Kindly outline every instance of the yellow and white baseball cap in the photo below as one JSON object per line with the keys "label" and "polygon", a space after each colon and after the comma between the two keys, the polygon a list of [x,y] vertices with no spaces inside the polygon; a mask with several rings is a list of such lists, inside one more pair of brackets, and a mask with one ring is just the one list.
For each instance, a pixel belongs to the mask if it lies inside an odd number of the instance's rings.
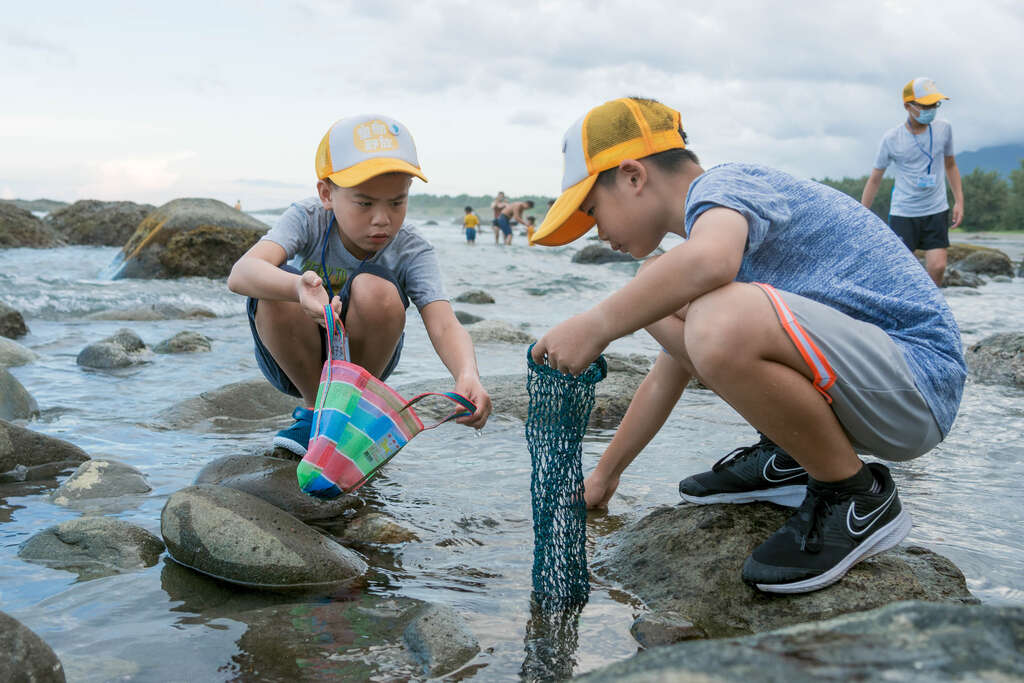
{"label": "yellow and white baseball cap", "polygon": [[405,173],[427,181],[421,171],[413,139],[407,128],[393,118],[376,114],[371,114],[344,118],[334,123],[323,137],[318,147],[315,162],[317,178],[321,180],[327,178],[340,187],[352,187],[381,174],[394,172]]}
{"label": "yellow and white baseball cap", "polygon": [[902,98],[904,103],[912,101],[924,105],[930,105],[942,100],[951,99],[938,91],[937,87],[932,79],[925,77],[919,77],[910,81],[903,87],[902,94]]}
{"label": "yellow and white baseball cap", "polygon": [[530,243],[551,246],[564,245],[582,236],[595,224],[595,219],[579,209],[602,171],[615,168],[625,159],[637,159],[671,149],[686,149],[681,133],[681,116],[679,112],[655,101],[638,98],[622,98],[607,102],[591,110],[571,126],[563,138],[562,149],[564,157],[562,193],[548,211],[541,225],[533,234]]}

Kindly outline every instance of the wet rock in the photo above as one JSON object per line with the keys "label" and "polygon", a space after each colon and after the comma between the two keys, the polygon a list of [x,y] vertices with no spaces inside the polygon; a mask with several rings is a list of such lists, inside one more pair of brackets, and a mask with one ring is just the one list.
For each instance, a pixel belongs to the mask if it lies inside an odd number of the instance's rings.
{"label": "wet rock", "polygon": [[1024,260],[1022,260],[1018,267],[1018,269],[1016,275],[1018,277],[1024,278]]}
{"label": "wet rock", "polygon": [[992,335],[969,347],[965,353],[965,359],[972,377],[983,382],[1005,384],[1013,386],[1024,387],[1024,332],[1009,332]]}
{"label": "wet rock", "polygon": [[348,583],[361,576],[368,568],[360,556],[329,539],[282,510],[252,495],[223,486],[203,484],[176,491],[168,500],[161,514],[161,532],[171,557],[184,565],[226,581],[256,588],[283,589],[289,588],[320,589]]}
{"label": "wet rock", "polygon": [[592,245],[588,245],[573,255],[571,262],[585,264],[599,264],[615,262],[635,262],[636,260],[630,254],[618,252],[602,244],[596,244]]}
{"label": "wet rock", "polygon": [[429,604],[419,610],[413,620],[406,628],[403,636],[406,645],[417,661],[421,664],[423,674],[433,677],[445,675],[457,669],[472,659],[480,650],[479,643],[462,618],[448,606],[439,604]]}
{"label": "wet rock", "polygon": [[944,288],[949,287],[967,287],[976,288],[985,284],[983,279],[979,275],[969,272],[960,270],[954,267],[947,267],[944,273],[941,286]]}
{"label": "wet rock", "polygon": [[27,420],[39,416],[39,408],[37,402],[19,381],[4,368],[0,366],[0,419],[9,420]]}
{"label": "wet rock", "polygon": [[137,321],[149,321],[179,319],[196,319],[215,318],[216,314],[208,308],[192,306],[186,307],[170,304],[159,303],[119,309],[114,309],[95,312],[84,316],[87,320],[114,320]]}
{"label": "wet rock", "polygon": [[122,496],[144,494],[152,490],[141,471],[129,465],[112,460],[94,459],[81,464],[69,478],[63,482],[57,490],[50,494],[50,501],[57,505],[75,507],[97,500],[117,498]]}
{"label": "wet rock", "polygon": [[59,472],[75,467],[85,461],[89,461],[89,456],[82,450],[70,443],[17,426],[0,419],[0,481],[22,481],[54,477]]}
{"label": "wet rock", "polygon": [[454,312],[458,321],[463,325],[467,325],[482,321],[484,320],[484,318],[462,310],[457,310]]}
{"label": "wet rock", "polygon": [[494,297],[482,290],[471,290],[459,294],[454,300],[460,303],[487,304],[491,304],[495,303]]}
{"label": "wet rock", "polygon": [[0,337],[0,367],[12,367],[24,365],[34,361],[38,358],[36,353],[10,339]]}
{"label": "wet rock", "polygon": [[648,373],[652,365],[652,360],[643,354],[637,353],[627,355],[613,352],[604,353],[607,364],[609,374],[622,372],[644,376]]}
{"label": "wet rock", "polygon": [[0,301],[0,336],[15,339],[23,336],[29,332],[21,313]]}
{"label": "wet rock", "polygon": [[438,224],[436,220],[429,220],[424,223],[425,226],[434,226],[438,225]]}
{"label": "wet rock", "polygon": [[[62,665],[53,651],[39,636],[15,619],[0,611],[0,650],[3,654],[0,658],[0,680],[13,682],[50,683],[62,682],[66,680]],[[6,205],[0,201],[0,207]]]}
{"label": "wet rock", "polygon": [[334,499],[327,500],[309,496],[299,489],[296,475],[297,461],[254,455],[236,455],[219,458],[205,465],[196,477],[194,484],[216,484],[248,493],[292,515],[303,522],[312,523],[336,519],[352,508],[361,506],[361,500],[356,496],[342,495]]}
{"label": "wet rock", "polygon": [[1013,276],[1012,262],[1004,252],[996,249],[978,247],[966,253],[961,256],[958,249],[953,252],[959,258],[953,259],[947,252],[947,257],[953,268],[959,271],[984,275],[1000,275]]}
{"label": "wet rock", "polygon": [[93,200],[80,200],[70,205],[49,213],[44,222],[58,233],[69,244],[108,246],[122,246],[135,231],[139,224],[155,207],[148,204],[138,204],[127,201],[117,201],[109,202]]}
{"label": "wet rock", "polygon": [[391,517],[382,513],[371,512],[352,519],[345,527],[344,531],[340,535],[345,542],[387,544],[396,544],[419,540],[415,532],[407,528]]}
{"label": "wet rock", "polygon": [[152,533],[133,524],[115,518],[87,516],[64,522],[33,535],[19,550],[18,556],[25,560],[77,573],[80,579],[92,579],[155,565],[164,549],[164,544]]}
{"label": "wet rock", "polygon": [[210,430],[224,432],[248,432],[278,428],[290,422],[290,415],[301,400],[278,391],[262,378],[229,384],[183,401],[159,413],[154,426],[165,429],[194,429],[202,431]]}
{"label": "wet rock", "polygon": [[1010,283],[1014,280],[1012,276],[1002,275],[992,276],[992,282],[1001,283]]}
{"label": "wet rock", "polygon": [[152,211],[139,225],[111,266],[112,278],[174,278],[187,276],[226,277],[235,261],[267,232],[268,226],[260,221],[217,200],[197,198],[184,198],[171,201]]}
{"label": "wet rock", "polygon": [[949,560],[923,548],[901,546],[855,565],[839,583],[810,594],[787,596],[760,594],[742,582],[740,575],[742,563],[754,548],[784,524],[794,510],[763,503],[744,505],[687,505],[659,508],[638,522],[607,537],[596,565],[598,573],[616,580],[653,609],[678,612],[714,638],[760,632],[788,625],[871,609],[900,600],[920,600],[957,603],[976,602],[967,589],[963,575]]}
{"label": "wet rock", "polygon": [[108,369],[128,367],[150,361],[150,352],[139,336],[129,329],[125,328],[120,330],[115,334],[100,341],[87,346],[78,354],[77,363],[82,366],[97,369]]}
{"label": "wet rock", "polygon": [[843,616],[816,623],[808,623],[746,637],[684,643],[663,647],[584,675],[578,680],[592,682],[637,683],[652,681],[724,681],[728,680],[789,681],[832,681],[881,680],[904,681],[1020,680],[1024,675],[1024,607],[963,606],[914,602],[902,602],[863,613]]}
{"label": "wet rock", "polygon": [[535,337],[514,327],[506,322],[495,320],[484,320],[464,326],[474,343],[500,343],[529,344],[536,341]]}
{"label": "wet rock", "polygon": [[707,634],[701,629],[695,626],[686,618],[676,612],[651,612],[640,615],[631,625],[630,632],[636,641],[644,648],[651,648],[686,641],[706,638]]}
{"label": "wet rock", "polygon": [[8,202],[0,202],[0,248],[19,247],[42,248],[50,248],[61,246],[63,242],[59,235],[30,212],[20,208]]}
{"label": "wet rock", "polygon": [[163,354],[178,353],[185,353],[208,352],[212,350],[212,339],[193,331],[183,331],[161,342],[154,347],[154,352]]}

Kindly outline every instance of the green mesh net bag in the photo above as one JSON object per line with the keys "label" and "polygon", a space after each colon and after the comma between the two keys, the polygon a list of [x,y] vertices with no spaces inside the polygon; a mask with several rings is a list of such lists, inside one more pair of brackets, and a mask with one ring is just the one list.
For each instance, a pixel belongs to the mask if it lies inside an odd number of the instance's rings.
{"label": "green mesh net bag", "polygon": [[534,538],[534,560],[532,574],[534,598],[544,607],[555,609],[586,601],[590,591],[586,555],[586,514],[581,460],[583,439],[595,398],[595,385],[607,375],[607,364],[602,355],[578,377],[564,374],[548,366],[535,363],[531,357],[532,345],[527,353],[529,407],[525,430],[532,463],[531,486]]}

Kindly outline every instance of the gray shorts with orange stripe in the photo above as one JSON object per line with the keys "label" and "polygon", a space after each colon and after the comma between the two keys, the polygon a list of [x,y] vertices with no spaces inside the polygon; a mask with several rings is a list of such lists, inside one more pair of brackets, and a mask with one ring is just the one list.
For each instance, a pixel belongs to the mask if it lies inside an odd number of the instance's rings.
{"label": "gray shorts with orange stripe", "polygon": [[780,322],[814,375],[814,384],[830,404],[856,451],[892,461],[908,460],[926,453],[942,440],[941,432],[928,405],[916,386],[913,376],[900,348],[880,327],[853,318],[828,306],[799,295],[775,289],[769,285],[755,283],[767,295],[778,315]]}

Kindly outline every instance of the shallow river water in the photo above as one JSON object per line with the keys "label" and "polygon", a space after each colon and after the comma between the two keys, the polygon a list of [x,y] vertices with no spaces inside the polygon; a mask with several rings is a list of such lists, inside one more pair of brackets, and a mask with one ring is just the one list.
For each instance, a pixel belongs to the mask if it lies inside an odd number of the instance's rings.
{"label": "shallow river water", "polygon": [[[112,248],[70,247],[50,250],[0,249],[0,299],[24,313],[31,333],[17,341],[40,354],[36,362],[10,370],[38,401],[42,414],[29,428],[72,442],[93,456],[120,460],[144,471],[154,491],[107,512],[159,534],[160,510],[171,492],[191,484],[200,467],[216,457],[263,450],[273,433],[228,434],[158,431],[148,426],[160,409],[231,382],[258,377],[242,299],[228,292],[222,279],[102,281],[100,274],[118,252]],[[416,531],[421,540],[371,558],[370,594],[445,603],[464,615],[482,650],[458,677],[479,680],[514,680],[520,675],[529,610],[532,533],[529,485],[530,461],[520,420],[497,414],[480,434],[451,424],[421,435],[394,460],[372,490],[385,511]],[[0,608],[29,626],[55,649],[72,681],[287,680],[296,662],[274,663],[273,645],[244,638],[248,625],[188,594],[178,568],[163,561],[146,570],[89,581],[18,559],[17,548],[34,533],[81,513],[49,503],[37,486],[0,489]],[[1024,390],[969,381],[957,422],[947,440],[927,456],[891,468],[916,524],[908,540],[947,556],[964,571],[971,591],[985,603],[1024,605],[1024,535],[1021,531],[1021,482],[1024,478]],[[498,301],[493,305],[456,304],[456,308],[519,325],[535,335],[622,286],[635,272],[632,264],[579,265],[569,262],[575,248],[528,248],[520,235],[511,247],[496,248],[486,234],[475,248],[465,245],[460,228],[447,224],[420,228],[439,250],[449,295],[482,287]],[[623,478],[608,513],[592,514],[587,525],[591,542],[659,506],[676,504],[678,479],[707,467],[725,452],[757,440],[753,430],[712,393],[688,391],[667,424]],[[631,656],[637,649],[627,630],[641,603],[597,578],[579,623],[576,674]],[[182,330],[195,330],[213,339],[212,353],[155,356],[152,363],[117,372],[91,372],[75,364],[79,350],[125,326],[135,330],[150,347]],[[967,345],[998,331],[1024,331],[1024,278],[988,283],[976,291],[946,290]],[[446,388],[446,371],[434,354],[414,308],[410,309],[406,347],[392,386],[435,378]],[[83,316],[96,311],[158,302],[210,308],[216,319],[146,322],[88,321]],[[476,348],[483,376],[525,372],[524,347],[490,343]],[[607,430],[590,430],[584,445],[584,471],[590,471],[612,434]],[[643,332],[614,343],[611,350],[655,355],[658,347]],[[1004,249],[1017,262],[1024,252],[1024,236],[967,240]],[[249,595],[250,607],[269,606],[274,600]],[[395,670],[386,679],[408,675]]]}

